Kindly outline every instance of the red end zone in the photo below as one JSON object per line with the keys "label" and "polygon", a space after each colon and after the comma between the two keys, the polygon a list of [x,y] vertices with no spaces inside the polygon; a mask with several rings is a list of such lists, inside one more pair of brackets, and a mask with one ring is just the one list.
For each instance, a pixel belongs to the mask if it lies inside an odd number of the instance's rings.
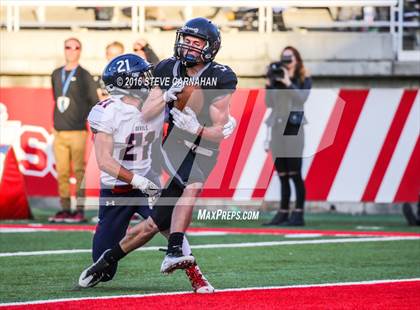
{"label": "red end zone", "polygon": [[23,304],[9,305],[4,307],[0,305],[1,309],[15,309],[24,307],[26,309],[106,309],[114,308],[127,309],[181,309],[186,310],[195,309],[314,309],[417,309],[420,304],[420,294],[415,293],[420,291],[420,280],[415,280],[402,282],[349,284],[327,285],[318,285],[303,287],[288,287],[268,289],[248,289],[223,291],[208,295],[201,295],[188,293],[184,294],[171,294],[116,297],[83,299],[79,300],[57,301],[33,304]]}
{"label": "red end zone", "polygon": [[[190,227],[187,232],[217,232],[229,234],[267,235],[305,234],[318,234],[322,236],[369,236],[388,237],[411,236],[420,236],[420,233],[413,232],[371,231],[360,231],[338,230],[320,230],[298,229],[272,228],[238,228],[224,227],[220,228],[216,227]],[[45,224],[0,224],[0,229],[29,229],[43,231],[95,231],[96,226],[92,225]]]}

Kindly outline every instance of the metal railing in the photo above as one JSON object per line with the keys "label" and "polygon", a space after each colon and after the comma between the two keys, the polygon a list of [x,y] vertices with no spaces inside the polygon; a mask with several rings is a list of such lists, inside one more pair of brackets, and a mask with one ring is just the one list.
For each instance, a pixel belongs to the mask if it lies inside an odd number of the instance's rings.
{"label": "metal railing", "polygon": [[[253,0],[179,0],[175,1],[167,0],[144,0],[140,1],[126,0],[119,1],[111,0],[78,0],[74,1],[64,0],[1,0],[1,6],[6,8],[6,21],[1,23],[9,31],[19,31],[21,27],[36,28],[49,28],[82,27],[99,29],[104,28],[130,28],[134,32],[142,34],[146,32],[146,27],[180,26],[184,21],[160,21],[146,20],[146,7],[182,7],[184,20],[187,20],[193,16],[193,7],[240,7],[255,8],[258,4],[258,32],[262,34],[270,34],[273,30],[273,8],[308,7],[314,8],[319,7],[363,7],[367,6],[378,7],[389,7],[390,21],[333,21],[325,23],[306,24],[301,27],[308,29],[324,29],[363,28],[387,28],[393,37],[393,50],[396,57],[401,60],[408,60],[419,59],[420,51],[403,51],[403,36],[404,28],[419,28],[419,22],[404,22],[403,17],[404,13],[403,0],[280,0],[261,0],[257,2]],[[45,7],[131,7],[131,20],[123,22],[101,21],[48,21],[44,19],[34,22],[20,21],[20,7],[38,7],[40,17],[45,15]],[[243,26],[243,21],[226,21],[218,26],[238,28]],[[299,24],[294,25],[298,29]]]}

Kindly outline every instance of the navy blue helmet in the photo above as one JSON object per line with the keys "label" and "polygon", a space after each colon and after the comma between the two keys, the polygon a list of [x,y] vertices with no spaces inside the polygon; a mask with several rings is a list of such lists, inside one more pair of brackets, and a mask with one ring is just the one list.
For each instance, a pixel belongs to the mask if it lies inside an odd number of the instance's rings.
{"label": "navy blue helmet", "polygon": [[[190,67],[200,63],[207,63],[213,61],[221,45],[221,36],[218,27],[209,20],[208,19],[199,17],[190,20],[181,28],[177,30],[177,32],[174,49],[174,56],[182,62],[185,66]],[[192,36],[205,40],[206,44],[203,49],[196,48],[184,43],[184,36]],[[187,52],[194,51],[200,54],[199,56],[195,56]]]}
{"label": "navy blue helmet", "polygon": [[105,88],[109,94],[114,95],[119,95],[117,94],[132,96],[141,99],[146,99],[151,88],[153,74],[152,73],[153,65],[148,62],[139,56],[134,54],[124,54],[118,56],[111,60],[105,68],[102,75],[102,79],[105,85]]}

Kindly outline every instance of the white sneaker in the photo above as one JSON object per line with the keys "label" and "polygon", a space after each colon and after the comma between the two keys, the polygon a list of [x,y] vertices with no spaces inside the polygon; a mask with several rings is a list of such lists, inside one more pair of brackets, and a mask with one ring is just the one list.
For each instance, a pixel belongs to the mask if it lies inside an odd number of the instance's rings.
{"label": "white sneaker", "polygon": [[194,256],[178,256],[170,254],[169,254],[167,255],[166,255],[162,263],[161,268],[161,273],[167,274],[171,273],[177,269],[185,269],[189,267],[194,264],[195,260]]}

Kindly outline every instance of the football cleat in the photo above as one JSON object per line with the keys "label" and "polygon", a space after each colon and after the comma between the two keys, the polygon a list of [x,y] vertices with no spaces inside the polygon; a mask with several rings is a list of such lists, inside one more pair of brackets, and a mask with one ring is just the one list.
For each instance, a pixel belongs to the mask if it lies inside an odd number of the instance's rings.
{"label": "football cleat", "polygon": [[72,214],[68,211],[59,211],[53,216],[48,218],[48,221],[52,223],[62,223],[66,221],[68,219],[72,217]]}
{"label": "football cleat", "polygon": [[85,288],[89,287],[93,287],[96,285],[101,281],[104,276],[104,272],[106,268],[110,266],[110,264],[104,259],[104,255],[111,249],[108,249],[102,254],[98,260],[82,272],[79,278],[78,282],[79,286]]}
{"label": "football cleat", "polygon": [[270,221],[262,224],[264,226],[271,226],[283,224],[283,223],[288,222],[289,214],[288,212],[280,211],[276,213],[276,215]]}
{"label": "football cleat", "polygon": [[73,213],[68,217],[64,219],[64,222],[69,223],[80,223],[87,222],[87,220],[84,215],[84,212],[82,211],[77,211]]}
{"label": "football cleat", "polygon": [[194,264],[186,269],[185,268],[185,272],[190,282],[194,292],[197,293],[204,294],[208,293],[212,293],[216,290],[214,288],[204,276],[201,271],[199,267],[195,262]]}
{"label": "football cleat", "polygon": [[81,273],[81,274],[79,278],[78,285],[83,288],[93,287],[99,283],[102,279],[104,277],[104,273],[96,273],[88,275],[89,270],[87,269]]}
{"label": "football cleat", "polygon": [[194,256],[189,255],[189,256],[176,255],[172,254],[167,254],[164,259],[161,265],[161,273],[168,274],[178,269],[185,269],[189,267],[195,263],[195,259]]}
{"label": "football cleat", "polygon": [[417,220],[415,215],[410,204],[408,203],[404,203],[403,206],[403,214],[407,221],[408,225],[413,226],[417,225]]}

